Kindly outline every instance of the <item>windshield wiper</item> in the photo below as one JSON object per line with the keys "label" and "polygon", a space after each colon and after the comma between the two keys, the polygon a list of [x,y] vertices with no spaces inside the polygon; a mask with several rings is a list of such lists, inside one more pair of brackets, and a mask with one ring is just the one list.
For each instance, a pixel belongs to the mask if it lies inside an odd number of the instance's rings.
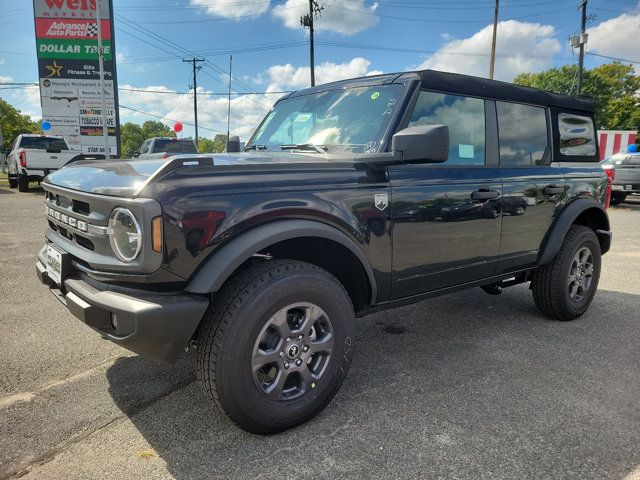
{"label": "windshield wiper", "polygon": [[284,144],[280,145],[281,150],[303,150],[310,151],[308,150],[314,151],[318,153],[327,153],[327,147],[322,145],[318,145],[309,143],[304,143],[302,144]]}
{"label": "windshield wiper", "polygon": [[244,152],[252,150],[259,151],[267,150],[267,146],[266,145],[258,144],[251,144],[253,145],[245,146],[243,149]]}

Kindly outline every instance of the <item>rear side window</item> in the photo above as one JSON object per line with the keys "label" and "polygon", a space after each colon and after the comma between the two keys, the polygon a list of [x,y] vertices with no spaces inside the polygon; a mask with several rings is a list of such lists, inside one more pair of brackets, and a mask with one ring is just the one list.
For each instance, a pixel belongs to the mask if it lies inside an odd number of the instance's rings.
{"label": "rear side window", "polygon": [[500,165],[540,165],[544,160],[545,151],[549,148],[546,113],[545,108],[514,103],[496,102],[499,134],[500,156]]}
{"label": "rear side window", "polygon": [[56,138],[42,137],[23,137],[20,144],[20,148],[33,149],[46,150],[50,149],[59,150],[68,150],[65,140]]}
{"label": "rear side window", "polygon": [[148,153],[149,146],[151,142],[150,140],[145,140],[141,146],[140,148],[140,152],[141,154]]}
{"label": "rear side window", "polygon": [[568,156],[594,156],[596,153],[595,129],[592,119],[589,117],[565,113],[560,113],[558,116],[558,122],[560,138],[560,154]]}
{"label": "rear side window", "polygon": [[154,144],[152,153],[164,152],[171,153],[197,153],[197,151],[193,142],[193,141],[185,139],[183,140],[157,139]]}
{"label": "rear side window", "polygon": [[450,144],[449,157],[445,164],[464,165],[485,165],[485,111],[484,100],[475,98],[424,91],[422,91],[419,96],[408,126],[440,124],[448,125],[449,131],[449,140]]}

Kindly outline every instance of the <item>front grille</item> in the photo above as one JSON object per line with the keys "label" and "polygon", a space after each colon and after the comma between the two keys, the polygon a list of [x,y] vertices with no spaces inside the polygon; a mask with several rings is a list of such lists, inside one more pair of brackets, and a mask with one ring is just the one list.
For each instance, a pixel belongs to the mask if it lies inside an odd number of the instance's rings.
{"label": "front grille", "polygon": [[127,198],[79,191],[61,187],[43,182],[45,193],[44,207],[48,224],[46,238],[68,253],[74,261],[88,266],[91,270],[101,272],[122,272],[151,273],[160,268],[163,258],[162,253],[153,252],[149,246],[145,246],[139,256],[132,262],[123,262],[115,256],[108,235],[108,224],[111,213],[116,207],[128,208],[136,217],[142,228],[143,233],[151,229],[152,219],[162,215],[160,204],[155,200],[147,198]]}
{"label": "front grille", "polygon": [[[45,211],[52,235],[70,242],[88,252],[92,252],[98,249],[97,245],[102,244],[102,251],[106,254],[111,254],[106,235],[107,230],[108,216],[112,207],[109,202],[101,202],[103,206],[101,211],[100,207],[92,207],[90,199],[83,198],[83,192],[57,192],[49,189],[45,185]],[[69,246],[65,244],[60,246]]]}

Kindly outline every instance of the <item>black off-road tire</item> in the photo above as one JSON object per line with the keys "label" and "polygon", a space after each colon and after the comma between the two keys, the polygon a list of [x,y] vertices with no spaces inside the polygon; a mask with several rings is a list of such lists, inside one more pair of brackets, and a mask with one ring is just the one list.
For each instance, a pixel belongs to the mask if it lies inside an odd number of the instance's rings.
{"label": "black off-road tire", "polygon": [[[601,267],[601,254],[600,245],[594,231],[590,228],[584,226],[574,225],[569,230],[558,253],[551,262],[539,268],[533,273],[531,285],[535,304],[542,313],[553,319],[564,321],[572,320],[580,316],[589,308],[597,289]],[[593,271],[589,287],[579,301],[571,298],[569,286],[570,277],[575,256],[585,247],[591,251]]]}
{"label": "black off-road tire", "polygon": [[28,192],[29,188],[29,180],[27,175],[20,173],[19,175],[18,173],[17,183],[18,191],[21,192]]}
{"label": "black off-road tire", "polygon": [[17,187],[18,183],[16,177],[9,176],[8,179],[9,187],[12,188],[12,189]]}
{"label": "black off-road tire", "polygon": [[[332,275],[316,266],[296,260],[273,260],[258,263],[238,273],[216,294],[198,330],[196,359],[197,377],[206,396],[235,423],[247,431],[258,434],[276,433],[302,424],[320,412],[330,401],[341,386],[351,362],[355,340],[354,310],[349,296],[342,284]],[[297,398],[276,401],[268,396],[254,377],[253,361],[256,342],[276,313],[298,302],[308,302],[321,308],[330,319],[332,327],[333,348],[319,380]]]}
{"label": "black off-road tire", "polygon": [[626,200],[627,196],[627,194],[622,193],[613,193],[611,194],[610,203],[612,205],[618,205],[622,203]]}

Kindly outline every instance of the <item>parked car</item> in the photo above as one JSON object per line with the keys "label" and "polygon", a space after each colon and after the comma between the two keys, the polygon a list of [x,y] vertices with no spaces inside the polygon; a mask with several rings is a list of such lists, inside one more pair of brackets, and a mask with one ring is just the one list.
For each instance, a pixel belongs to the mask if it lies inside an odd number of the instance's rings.
{"label": "parked car", "polygon": [[7,157],[7,165],[9,185],[12,189],[17,187],[20,192],[26,192],[30,181],[40,181],[50,173],[60,168],[70,162],[82,159],[92,159],[105,158],[104,155],[88,155],[78,151],[69,149],[66,141],[63,137],[47,135],[23,134],[17,137],[11,147],[11,151]]}
{"label": "parked car", "polygon": [[[356,344],[355,317],[478,286],[495,295],[508,286],[530,282],[534,303],[545,316],[567,322],[587,312],[597,290],[602,255],[610,249],[611,235],[606,207],[611,192],[608,176],[598,163],[593,101],[480,78],[430,71],[420,71],[353,79],[305,89],[278,100],[241,153],[174,156],[168,159],[73,164],[48,176],[45,183],[46,242],[38,256],[37,273],[74,316],[112,342],[153,359],[173,362],[184,349],[195,345],[197,377],[207,397],[241,427],[255,433],[275,433],[308,421],[329,403],[347,374]],[[506,215],[502,199],[510,198]]]}
{"label": "parked car", "polygon": [[612,205],[617,205],[625,201],[628,195],[633,194],[640,194],[640,152],[638,153],[623,153],[614,155],[602,161],[602,166],[606,169],[611,169],[615,171],[615,174],[612,187],[611,202]]}
{"label": "parked car", "polygon": [[196,146],[193,140],[189,139],[180,139],[172,137],[156,137],[145,140],[138,151],[133,155],[136,157],[142,159],[167,158],[170,156],[178,154],[193,154],[198,153]]}

